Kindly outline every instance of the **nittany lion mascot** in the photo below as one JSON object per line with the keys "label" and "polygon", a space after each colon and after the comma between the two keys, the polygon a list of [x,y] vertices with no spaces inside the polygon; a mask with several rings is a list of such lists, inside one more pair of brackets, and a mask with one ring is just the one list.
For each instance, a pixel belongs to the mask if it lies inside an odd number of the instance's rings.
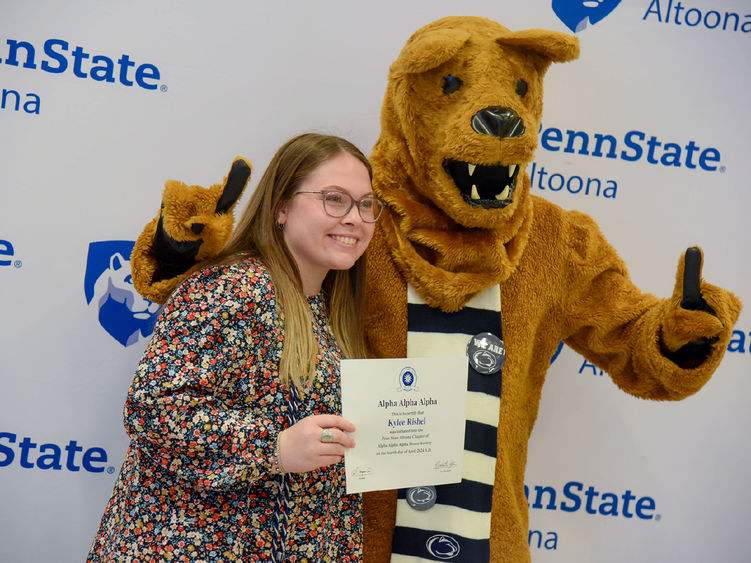
{"label": "nittany lion mascot", "polygon": [[[374,357],[431,356],[469,354],[468,401],[462,483],[364,494],[364,562],[436,560],[517,563],[530,560],[528,545],[528,508],[523,485],[528,444],[550,360],[561,340],[608,373],[619,387],[636,397],[675,401],[697,392],[708,380],[723,356],[742,305],[734,295],[701,280],[702,251],[691,247],[679,262],[674,295],[664,300],[641,292],[631,281],[625,266],[591,218],[575,211],[567,211],[531,193],[527,166],[533,159],[541,119],[544,75],[550,63],[570,61],[578,57],[578,42],[574,36],[545,30],[511,31],[489,19],[450,16],[423,27],[410,38],[391,67],[381,117],[381,134],[372,152],[375,194],[388,204],[368,251],[368,300],[365,314],[370,350]],[[232,226],[231,208],[248,180],[249,166],[239,158],[224,183],[205,189],[168,182],[160,215],[143,231],[131,258],[137,287],[147,297],[161,303],[176,284],[221,248]]]}

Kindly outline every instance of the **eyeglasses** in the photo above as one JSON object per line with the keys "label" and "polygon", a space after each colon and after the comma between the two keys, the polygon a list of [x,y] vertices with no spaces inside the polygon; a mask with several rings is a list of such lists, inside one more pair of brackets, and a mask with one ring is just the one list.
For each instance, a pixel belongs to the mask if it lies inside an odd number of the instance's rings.
{"label": "eyeglasses", "polygon": [[318,191],[297,191],[293,195],[306,193],[311,194],[318,194],[322,195],[322,200],[325,213],[331,217],[340,218],[346,216],[355,204],[356,204],[360,216],[365,223],[375,223],[381,215],[385,205],[383,202],[372,195],[367,195],[358,200],[354,200],[349,194],[343,191],[333,190],[320,190]]}

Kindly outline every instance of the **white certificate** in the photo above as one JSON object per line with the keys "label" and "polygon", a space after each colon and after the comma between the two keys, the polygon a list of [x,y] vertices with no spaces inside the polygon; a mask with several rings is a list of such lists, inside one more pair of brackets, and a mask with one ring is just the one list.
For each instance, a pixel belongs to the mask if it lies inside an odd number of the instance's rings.
{"label": "white certificate", "polygon": [[342,416],[355,424],[356,430],[352,435],[357,445],[345,453],[347,493],[453,483],[461,481],[464,440],[468,368],[466,356],[453,357],[393,359],[345,360],[341,361]]}

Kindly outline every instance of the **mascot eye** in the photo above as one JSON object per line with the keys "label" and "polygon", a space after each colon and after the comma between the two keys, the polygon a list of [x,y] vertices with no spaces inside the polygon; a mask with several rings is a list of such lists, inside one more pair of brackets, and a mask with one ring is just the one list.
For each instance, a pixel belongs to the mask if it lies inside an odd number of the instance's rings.
{"label": "mascot eye", "polygon": [[443,80],[443,90],[444,94],[450,94],[460,89],[463,83],[460,78],[449,74]]}
{"label": "mascot eye", "polygon": [[521,79],[519,79],[516,86],[516,92],[519,96],[523,98],[526,94],[527,92],[528,86],[525,80]]}

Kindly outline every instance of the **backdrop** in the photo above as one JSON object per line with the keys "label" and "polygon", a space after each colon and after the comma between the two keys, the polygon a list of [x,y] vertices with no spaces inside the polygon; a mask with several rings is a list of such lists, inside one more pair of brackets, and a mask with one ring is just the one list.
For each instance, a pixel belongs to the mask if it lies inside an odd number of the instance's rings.
{"label": "backdrop", "polygon": [[157,212],[164,180],[173,178],[204,186],[221,180],[236,154],[250,158],[256,167],[249,193],[277,147],[290,136],[312,129],[349,137],[368,153],[378,136],[380,107],[388,69],[412,31],[440,17],[457,14],[486,16],[514,29],[537,27],[577,33],[583,50],[579,61],[552,66],[547,76],[541,142],[530,170],[535,194],[593,215],[644,291],[669,296],[679,258],[685,247],[699,243],[705,249],[705,279],[734,291],[747,303],[723,364],[701,393],[673,405],[639,400],[620,392],[609,378],[568,348],[562,348],[550,368],[532,441],[526,478],[530,508],[529,542],[535,562],[748,561],[748,523],[751,519],[749,423],[751,344],[748,232],[751,112],[748,105],[751,8],[746,0],[529,0],[383,0],[369,4],[335,0],[259,2],[231,1],[200,2],[4,0],[0,9],[0,312],[0,562],[83,561],[128,446],[121,420],[125,394],[153,324],[156,307],[133,294],[128,254],[143,225]]}

